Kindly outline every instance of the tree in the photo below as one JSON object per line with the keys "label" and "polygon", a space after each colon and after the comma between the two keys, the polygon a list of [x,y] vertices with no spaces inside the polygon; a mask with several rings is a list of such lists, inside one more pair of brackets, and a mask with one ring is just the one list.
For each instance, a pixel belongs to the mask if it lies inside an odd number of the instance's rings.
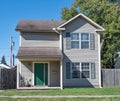
{"label": "tree", "polygon": [[107,0],[108,2],[113,3],[119,5],[120,5],[120,0]]}
{"label": "tree", "polygon": [[5,56],[3,56],[1,60],[1,63],[6,65],[7,64],[5,58]]}
{"label": "tree", "polygon": [[120,51],[120,4],[119,2],[120,0],[75,0],[72,5],[71,8],[66,8],[65,6],[62,10],[62,19],[67,20],[71,18],[77,14],[79,13],[83,13],[97,23],[104,27],[107,30],[101,35],[101,39],[106,39],[103,45],[102,52],[102,57],[101,55],[102,61],[102,67],[105,68],[112,68],[114,64],[113,62],[114,62],[117,56],[117,55],[114,54],[115,52]]}

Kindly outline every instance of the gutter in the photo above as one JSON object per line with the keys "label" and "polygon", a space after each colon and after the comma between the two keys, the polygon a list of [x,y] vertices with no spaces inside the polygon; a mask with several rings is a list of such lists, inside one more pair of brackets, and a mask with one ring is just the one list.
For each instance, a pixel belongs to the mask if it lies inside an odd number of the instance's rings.
{"label": "gutter", "polygon": [[53,28],[54,31],[58,33],[60,32],[58,31],[64,31],[66,29],[64,28],[60,28],[56,27],[58,28]]}

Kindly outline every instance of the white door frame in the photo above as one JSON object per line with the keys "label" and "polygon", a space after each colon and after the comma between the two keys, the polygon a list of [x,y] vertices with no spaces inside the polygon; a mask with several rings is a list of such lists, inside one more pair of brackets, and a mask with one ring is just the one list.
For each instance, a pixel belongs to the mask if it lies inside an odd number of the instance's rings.
{"label": "white door frame", "polygon": [[[34,67],[35,63],[43,63],[43,64],[47,63],[48,65],[48,85],[47,86],[51,85],[50,84],[50,63],[48,62],[33,62],[33,83],[32,81],[33,86],[35,86],[34,81],[34,75],[35,77],[34,72]],[[46,85],[45,84],[45,86],[46,86]]]}

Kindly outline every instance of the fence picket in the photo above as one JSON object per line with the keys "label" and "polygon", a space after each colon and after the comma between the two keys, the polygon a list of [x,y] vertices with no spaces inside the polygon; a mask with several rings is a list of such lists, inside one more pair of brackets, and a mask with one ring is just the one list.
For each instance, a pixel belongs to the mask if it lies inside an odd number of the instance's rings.
{"label": "fence picket", "polygon": [[1,68],[0,75],[1,73],[0,78],[0,89],[15,89],[16,87],[16,68],[8,69],[4,69],[6,68],[2,69]]}
{"label": "fence picket", "polygon": [[102,69],[102,77],[101,75],[102,81],[102,86],[106,88],[115,87],[120,87],[120,69]]}

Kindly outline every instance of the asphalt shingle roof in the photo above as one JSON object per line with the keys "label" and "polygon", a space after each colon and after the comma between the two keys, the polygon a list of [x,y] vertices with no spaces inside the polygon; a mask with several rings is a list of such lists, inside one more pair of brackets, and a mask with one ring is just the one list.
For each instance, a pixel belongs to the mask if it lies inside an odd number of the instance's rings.
{"label": "asphalt shingle roof", "polygon": [[55,28],[64,23],[66,21],[62,20],[22,20],[17,24],[16,29],[18,31],[46,31],[46,30],[50,31],[54,30],[52,29]]}
{"label": "asphalt shingle roof", "polygon": [[50,47],[20,47],[17,55],[17,58],[61,58],[62,57],[62,53],[59,48],[55,48],[54,46],[54,48]]}

